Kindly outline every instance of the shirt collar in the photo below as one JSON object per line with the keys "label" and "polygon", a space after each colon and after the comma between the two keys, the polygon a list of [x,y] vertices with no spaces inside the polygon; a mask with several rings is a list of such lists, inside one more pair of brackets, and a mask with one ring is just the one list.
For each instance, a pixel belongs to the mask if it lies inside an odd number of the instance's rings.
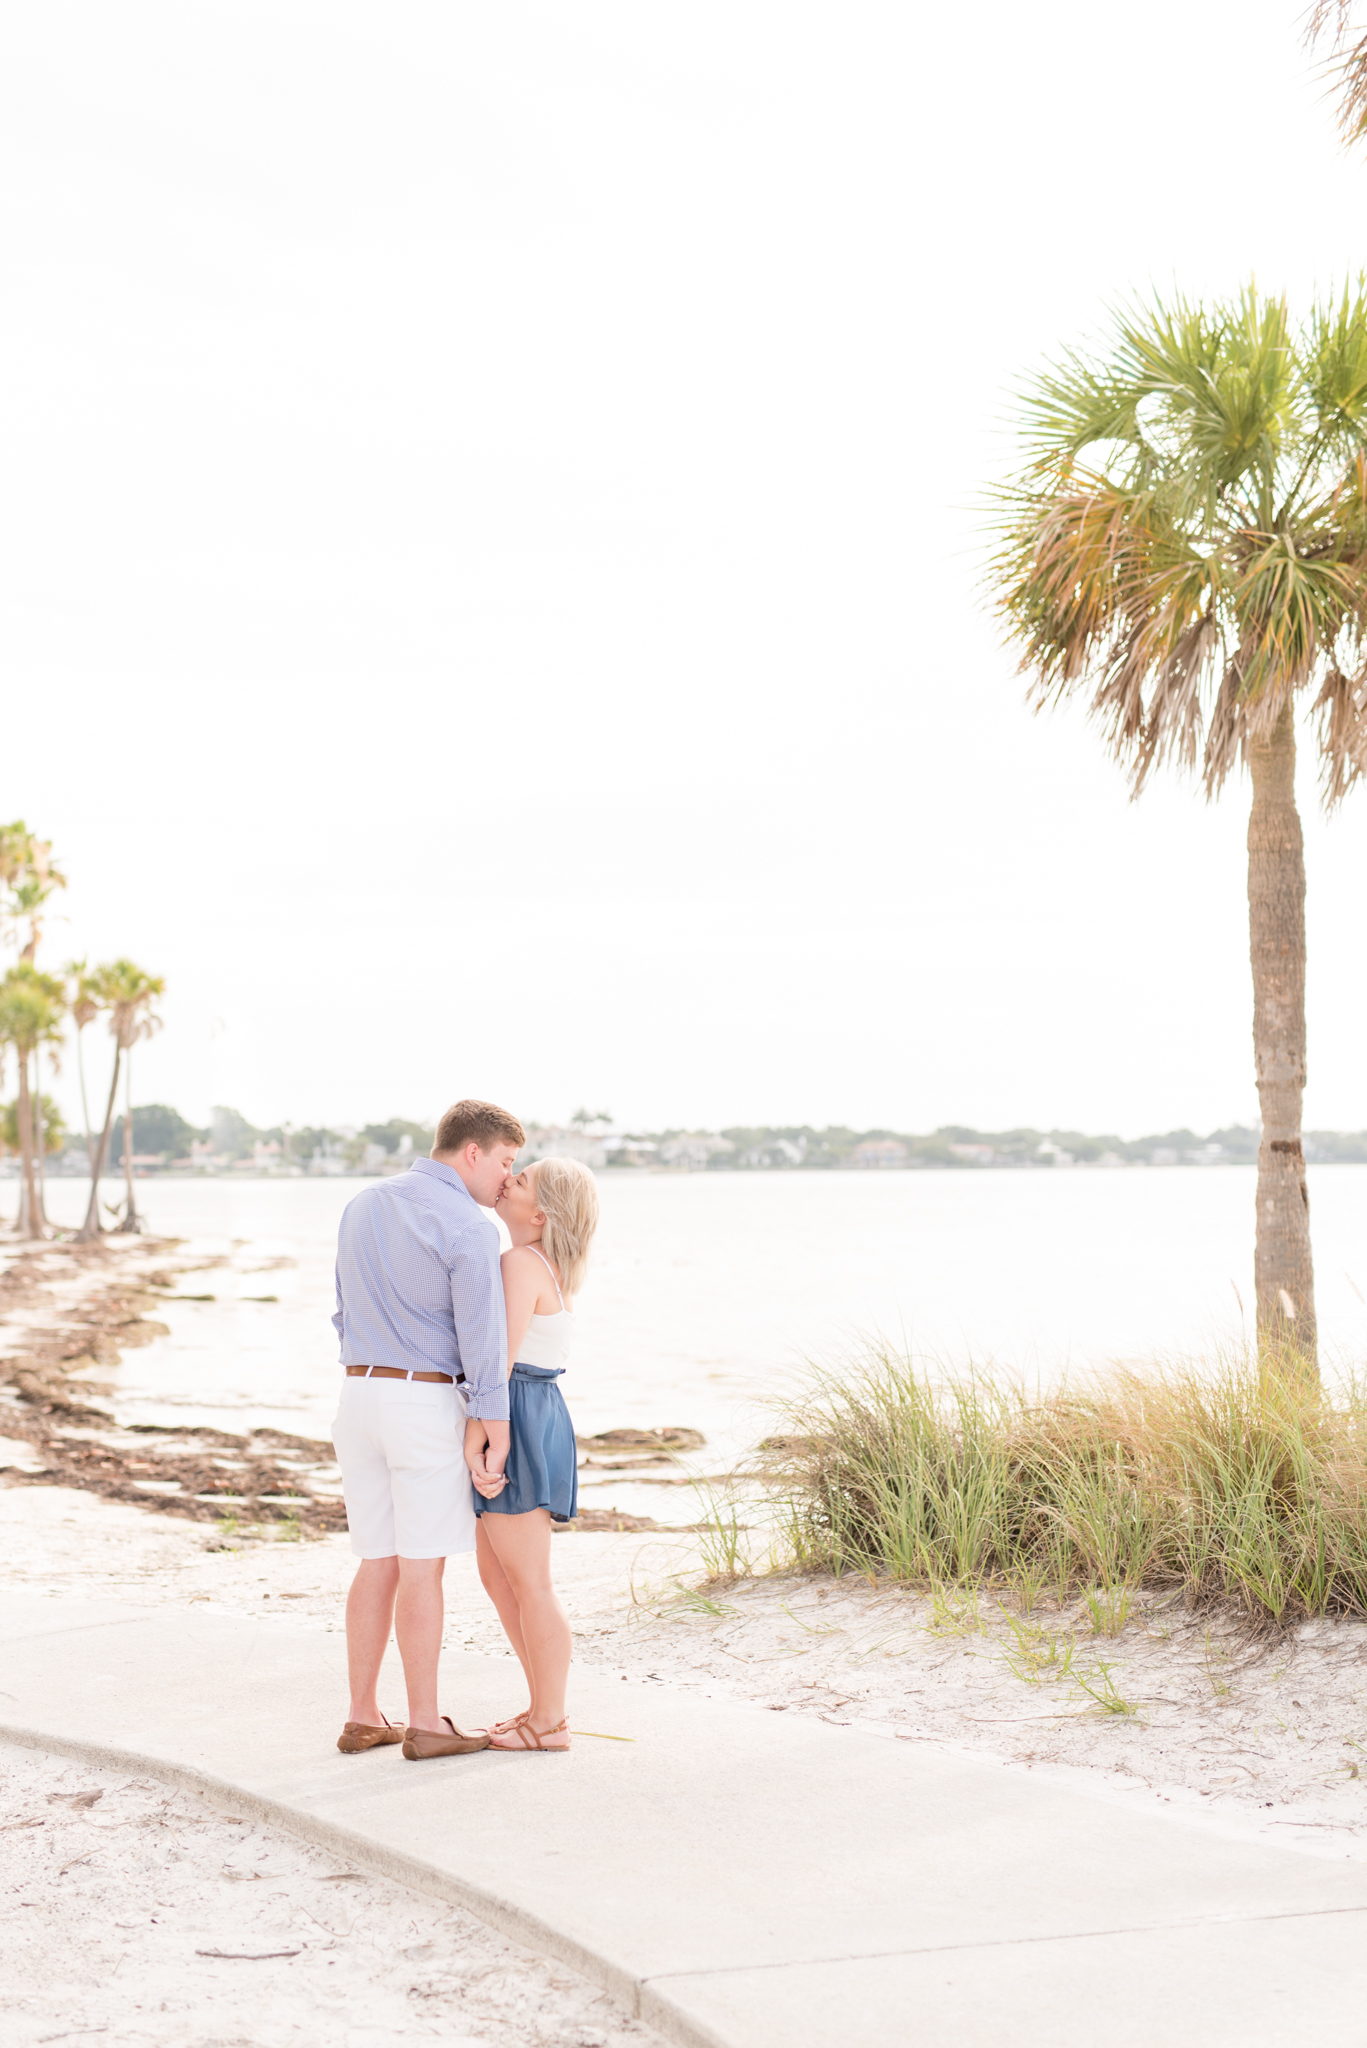
{"label": "shirt collar", "polygon": [[474,1199],[460,1176],[450,1167],[444,1163],[430,1158],[418,1158],[409,1170],[436,1178],[456,1190],[473,1203]]}

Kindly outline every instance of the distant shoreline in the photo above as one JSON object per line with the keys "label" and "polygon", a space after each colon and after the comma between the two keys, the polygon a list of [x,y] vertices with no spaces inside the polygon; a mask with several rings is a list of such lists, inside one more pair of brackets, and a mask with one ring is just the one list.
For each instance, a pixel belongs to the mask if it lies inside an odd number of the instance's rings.
{"label": "distant shoreline", "polygon": [[[998,1159],[984,1162],[947,1162],[915,1159],[882,1164],[876,1171],[895,1174],[966,1173],[1108,1172],[1113,1170],[1151,1172],[1254,1168],[1257,1160],[1227,1158],[1198,1160],[1068,1161]],[[134,1171],[135,1182],[258,1184],[267,1183],[372,1182],[392,1177],[381,1170],[350,1168],[340,1174],[304,1170],[280,1171],[249,1166],[242,1169],[211,1169],[139,1164]],[[761,1173],[867,1175],[869,1169],[847,1162],[817,1166],[792,1164],[711,1169],[712,1177],[747,1178]],[[593,1164],[595,1175],[624,1179],[686,1177],[698,1170],[685,1165],[643,1161],[630,1164]],[[1307,1156],[1308,1166],[1367,1165],[1367,1148],[1361,1155]],[[48,1165],[47,1183],[88,1183],[88,1172]],[[0,1185],[17,1184],[20,1178],[17,1162],[0,1162]],[[123,1170],[102,1174],[101,1187],[123,1187]]]}
{"label": "distant shoreline", "polygon": [[[948,1125],[920,1134],[880,1127],[740,1126],[645,1131],[581,1109],[566,1124],[528,1119],[520,1163],[548,1156],[569,1156],[593,1168],[661,1169],[687,1172],[972,1170],[1045,1168],[1255,1164],[1261,1128],[1234,1124],[1201,1134],[1184,1127],[1125,1140],[1118,1135],[1021,1126],[995,1131]],[[200,1130],[167,1104],[133,1106],[132,1148],[134,1171],[194,1178],[376,1178],[400,1172],[431,1151],[433,1128],[398,1117],[379,1124],[258,1129],[236,1109],[216,1108],[210,1125]],[[1306,1163],[1367,1163],[1367,1133],[1311,1129],[1302,1134]],[[92,1147],[68,1128],[49,1158],[50,1176],[86,1178]],[[105,1176],[112,1184],[123,1176],[124,1132],[122,1116],[110,1126]]]}

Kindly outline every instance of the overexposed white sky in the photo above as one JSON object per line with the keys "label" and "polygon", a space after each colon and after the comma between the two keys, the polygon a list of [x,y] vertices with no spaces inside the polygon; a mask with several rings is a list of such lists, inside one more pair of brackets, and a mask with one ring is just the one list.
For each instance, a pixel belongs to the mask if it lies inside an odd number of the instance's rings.
{"label": "overexposed white sky", "polygon": [[[544,1118],[602,1106],[627,1123],[1040,1124],[1135,1132],[1255,1120],[1243,858],[1246,784],[1215,807],[1173,779],[1134,804],[1078,709],[1036,719],[976,593],[979,489],[1002,461],[1012,381],[1102,324],[1106,303],[1155,284],[1214,294],[1255,274],[1301,301],[1364,259],[1367,163],[1342,157],[1292,0],[1156,0],[1141,11],[1059,0],[962,8],[775,0],[523,4],[51,0],[9,13],[0,41],[0,258],[5,278],[0,809],[52,835],[72,880],[46,955],[128,953],[169,980],[166,1032],[138,1057],[136,1099],[169,1101],[197,1120],[227,1101],[259,1123],[427,1116],[465,1092]],[[1307,758],[1312,1126],[1367,1126],[1362,920],[1367,794],[1324,823]]]}

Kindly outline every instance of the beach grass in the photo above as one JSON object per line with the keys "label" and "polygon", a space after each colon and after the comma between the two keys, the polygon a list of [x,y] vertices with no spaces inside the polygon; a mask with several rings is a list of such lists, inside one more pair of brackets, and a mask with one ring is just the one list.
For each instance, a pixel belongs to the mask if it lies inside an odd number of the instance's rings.
{"label": "beach grass", "polygon": [[1234,1603],[1252,1622],[1276,1624],[1310,1615],[1367,1613],[1367,1389],[1354,1380],[1328,1391],[1294,1351],[1155,1364],[1035,1393],[980,1371],[945,1371],[871,1343],[840,1374],[824,1373],[785,1412],[785,1433],[768,1448],[777,1506],[794,1565],[841,1575],[852,1572],[930,1589],[944,1628],[971,1626],[969,1596],[980,1589],[1012,1592],[1027,1616],[1043,1596],[1082,1602],[1096,1637],[1119,1635],[1139,1594],[1175,1590],[1189,1605]]}
{"label": "beach grass", "polygon": [[692,1483],[703,1512],[697,1527],[700,1558],[704,1569],[705,1583],[728,1583],[748,1575],[752,1569],[747,1529],[741,1518],[735,1495],[719,1493],[712,1482],[699,1478]]}

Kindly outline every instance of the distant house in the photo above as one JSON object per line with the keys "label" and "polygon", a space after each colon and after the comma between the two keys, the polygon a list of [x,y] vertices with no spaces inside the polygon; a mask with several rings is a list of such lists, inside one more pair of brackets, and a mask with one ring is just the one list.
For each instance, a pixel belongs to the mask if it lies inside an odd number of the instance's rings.
{"label": "distant house", "polygon": [[621,1166],[644,1166],[658,1163],[659,1149],[653,1141],[633,1136],[610,1137],[603,1140],[606,1164]]}
{"label": "distant house", "polygon": [[522,1164],[539,1158],[556,1156],[573,1158],[592,1168],[607,1165],[609,1149],[622,1142],[612,1134],[586,1128],[549,1126],[528,1129],[526,1146],[518,1156]]}
{"label": "distant house", "polygon": [[741,1168],[776,1170],[799,1167],[807,1156],[805,1139],[793,1140],[783,1137],[774,1137],[764,1144],[747,1150],[738,1156],[738,1163]]}
{"label": "distant house", "polygon": [[396,1153],[386,1155],[380,1167],[381,1175],[390,1176],[410,1170],[416,1155],[412,1138],[407,1134],[402,1134]]}
{"label": "distant house", "polygon": [[659,1157],[663,1164],[688,1170],[705,1170],[713,1156],[735,1150],[731,1142],[715,1134],[703,1133],[688,1133],[667,1140],[659,1147]]}
{"label": "distant house", "polygon": [[1036,1148],[1035,1156],[1042,1164],[1058,1167],[1070,1167],[1076,1164],[1075,1155],[1060,1147],[1050,1139],[1044,1139]]}
{"label": "distant house", "polygon": [[886,1169],[904,1167],[909,1159],[909,1147],[900,1140],[888,1138],[865,1140],[856,1147],[852,1156],[855,1167],[865,1169]]}
{"label": "distant house", "polygon": [[951,1143],[948,1148],[951,1154],[970,1163],[980,1165],[991,1165],[997,1154],[992,1146],[984,1143]]}

